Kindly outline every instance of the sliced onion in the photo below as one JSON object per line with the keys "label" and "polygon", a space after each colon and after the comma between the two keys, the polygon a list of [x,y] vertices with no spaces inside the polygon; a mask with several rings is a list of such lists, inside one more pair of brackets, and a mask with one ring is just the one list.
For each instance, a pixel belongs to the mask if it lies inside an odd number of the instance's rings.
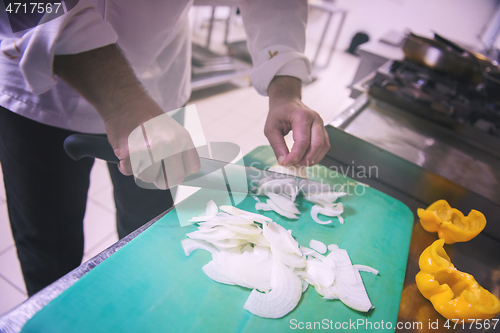
{"label": "sliced onion", "polygon": [[241,234],[246,235],[257,235],[262,233],[262,229],[258,228],[257,226],[247,225],[239,225],[225,224],[224,226],[228,229]]}
{"label": "sliced onion", "polygon": [[212,244],[221,250],[226,250],[235,248],[240,246],[241,244],[241,240],[237,239],[221,239],[223,240],[218,240],[212,241]]}
{"label": "sliced onion", "polygon": [[[339,299],[338,295],[336,295],[335,290],[333,287],[334,286],[331,286],[327,288],[316,288],[319,294],[323,296],[323,299],[333,300],[335,299]],[[321,290],[318,290],[319,289]]]}
{"label": "sliced onion", "polygon": [[248,285],[252,288],[267,292],[271,289],[271,278],[273,263],[273,257],[270,252],[269,248],[263,248],[267,253],[266,255],[253,251],[248,251],[239,256],[238,261],[233,263],[235,266],[238,276],[243,283]]}
{"label": "sliced onion", "polygon": [[253,247],[253,251],[256,257],[259,257],[263,259],[261,260],[265,260],[269,257],[270,253],[269,247],[265,247],[256,245],[256,246]]}
{"label": "sliced onion", "polygon": [[208,263],[202,267],[202,269],[208,277],[217,282],[230,285],[235,285],[235,283],[229,279],[226,275],[221,272],[221,268],[220,267],[215,261],[216,260],[213,260]]}
{"label": "sliced onion", "polygon": [[309,285],[309,283],[303,279],[302,280],[302,293],[304,293],[307,289]]}
{"label": "sliced onion", "polygon": [[363,271],[371,273],[375,275],[378,275],[379,271],[369,266],[363,265],[362,265],[356,264],[358,265],[353,265],[353,268],[359,271]]}
{"label": "sliced onion", "polygon": [[272,222],[272,219],[260,214],[253,213],[239,209],[235,207],[231,206],[220,206],[219,209],[231,215],[243,218],[252,220],[253,221],[261,223]]}
{"label": "sliced onion", "polygon": [[311,256],[320,260],[324,260],[325,256],[324,256],[316,251],[312,249],[302,246],[300,246],[300,249],[304,255],[309,256]]}
{"label": "sliced onion", "polygon": [[324,264],[318,260],[307,260],[307,265],[306,272],[313,278],[317,285],[325,288],[331,286],[334,282],[335,278],[335,274],[333,270],[329,266]]}
{"label": "sliced onion", "polygon": [[265,178],[265,181],[261,180],[257,193],[259,195],[267,195],[267,193],[274,193],[286,196],[294,201],[297,195],[298,191],[297,183],[295,179],[293,178],[276,179],[272,178]]}
{"label": "sliced onion", "polygon": [[272,222],[266,225],[263,225],[263,235],[270,244],[280,250],[285,252],[294,253],[298,255],[298,256],[302,256],[302,253],[298,247],[298,243],[296,242],[288,231],[280,225],[275,222]]}
{"label": "sliced onion", "polygon": [[307,266],[305,260],[301,257],[293,253],[282,251],[279,249],[271,245],[271,251],[273,254],[275,259],[280,262],[290,267],[295,268],[299,268]]}
{"label": "sliced onion", "polygon": [[334,290],[334,294],[346,305],[358,311],[367,312],[373,307],[369,299],[363,284],[342,284],[338,283],[333,286]]}
{"label": "sliced onion", "polygon": [[315,250],[321,254],[325,254],[327,250],[327,246],[323,243],[319,241],[312,239],[309,244],[310,248],[314,249]]}
{"label": "sliced onion", "polygon": [[188,221],[192,222],[205,221],[207,221],[206,220],[216,216],[218,212],[218,208],[214,201],[210,200],[206,205],[206,209],[205,213],[197,217],[195,217]]}
{"label": "sliced onion", "polygon": [[279,231],[282,236],[283,240],[287,243],[290,250],[297,255],[302,257],[303,255],[302,251],[300,251],[298,242],[293,238],[291,230],[286,230],[286,229],[282,227],[278,229],[280,230]]}
{"label": "sliced onion", "polygon": [[[190,238],[182,241],[182,245],[187,256],[195,249],[203,249],[211,252],[213,260],[202,268],[207,276],[220,283],[234,284],[253,289],[245,305],[245,309],[261,317],[274,318],[282,317],[295,308],[302,294],[311,283],[324,299],[339,299],[348,306],[359,311],[368,311],[372,306],[365,289],[359,271],[365,271],[378,274],[377,270],[365,265],[352,265],[347,252],[334,244],[327,245],[316,240],[310,240],[310,248],[300,246],[292,236],[290,231],[265,216],[249,212],[230,206],[220,206],[220,214],[214,202],[209,201],[205,214],[194,219],[199,219],[199,229],[186,235]],[[288,197],[270,192],[267,204],[261,203],[257,197],[258,205],[267,205],[279,214],[296,217],[297,207]],[[314,220],[321,224],[332,223],[319,220],[318,215],[337,216],[342,223],[343,204],[314,198],[319,203],[311,208],[311,214]],[[340,196],[329,193],[323,197],[333,201]],[[325,256],[327,249],[332,252]]]}
{"label": "sliced onion", "polygon": [[235,236],[237,233],[222,226],[218,226],[209,230],[199,230],[186,234],[189,238],[203,240],[211,242],[219,240],[229,239]]}
{"label": "sliced onion", "polygon": [[286,217],[290,219],[298,219],[299,217],[292,213],[285,211],[276,205],[272,200],[268,199],[267,202],[267,203],[269,206],[271,208],[277,213],[282,216]]}
{"label": "sliced onion", "polygon": [[372,308],[372,305],[367,294],[359,272],[354,268],[346,251],[342,249],[339,249],[331,253],[331,254],[335,261],[337,266],[335,270],[336,278],[333,287],[333,293],[338,296],[341,301],[348,306],[356,310],[367,312]]}
{"label": "sliced onion", "polygon": [[[214,266],[215,270],[224,275],[229,280],[239,285],[244,287],[266,291],[269,291],[271,283],[271,279],[273,258],[269,253],[269,248],[255,252],[252,250],[246,251],[243,253],[221,251],[218,255],[214,257]],[[267,251],[267,256],[260,252]]]}
{"label": "sliced onion", "polygon": [[256,203],[255,208],[257,210],[272,211],[272,208],[266,203]]}
{"label": "sliced onion", "polygon": [[302,284],[300,278],[294,274],[292,270],[284,265],[274,260],[273,269],[273,276],[271,284],[271,291],[268,293],[261,293],[255,290],[253,290],[245,303],[244,308],[255,315],[266,318],[280,318],[286,315],[296,307],[300,299],[302,292]]}
{"label": "sliced onion", "polygon": [[214,217],[207,221],[207,222],[211,222],[216,223],[219,225],[225,225],[229,224],[234,225],[252,225],[255,223],[252,219],[235,216],[218,214],[216,217]]}
{"label": "sliced onion", "polygon": [[197,249],[202,249],[208,251],[212,253],[212,255],[218,253],[219,251],[216,247],[209,243],[201,240],[189,239],[185,239],[181,241],[181,243],[185,252],[186,256],[190,256],[191,252]]}
{"label": "sliced onion", "polygon": [[292,200],[284,196],[270,192],[266,194],[278,207],[287,212],[293,214],[299,215],[301,214],[296,205]]}
{"label": "sliced onion", "polygon": [[320,220],[318,217],[318,214],[325,208],[318,206],[320,205],[314,205],[311,209],[311,216],[313,220],[317,223],[322,224],[328,224],[333,222],[331,220],[325,221]]}
{"label": "sliced onion", "polygon": [[339,248],[339,246],[335,244],[332,244],[328,245],[328,250],[332,252],[338,250]]}
{"label": "sliced onion", "polygon": [[218,211],[218,207],[217,206],[213,200],[210,200],[206,205],[206,210],[205,215],[208,216],[212,217],[217,215]]}
{"label": "sliced onion", "polygon": [[338,217],[340,222],[343,223],[343,219],[340,215],[343,211],[343,207],[341,203],[333,205],[331,205],[328,207],[322,207],[318,205],[314,205],[311,209],[311,216],[314,221],[320,224],[328,224],[332,222],[331,220],[325,221],[323,221],[318,218],[318,214],[321,214],[327,216],[334,217]]}

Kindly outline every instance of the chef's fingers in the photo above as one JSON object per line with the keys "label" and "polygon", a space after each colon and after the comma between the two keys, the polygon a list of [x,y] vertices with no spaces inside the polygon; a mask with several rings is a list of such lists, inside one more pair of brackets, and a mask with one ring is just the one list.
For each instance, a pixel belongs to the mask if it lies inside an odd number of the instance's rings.
{"label": "chef's fingers", "polygon": [[133,172],[130,160],[130,158],[125,159],[119,161],[118,168],[119,170],[123,175],[128,176],[133,175]]}
{"label": "chef's fingers", "polygon": [[196,148],[190,148],[183,152],[182,157],[185,170],[185,176],[187,176],[199,172],[200,168],[201,168],[200,159],[197,151]]}
{"label": "chef's fingers", "polygon": [[311,127],[313,123],[313,118],[307,113],[303,113],[299,115],[292,125],[294,143],[290,152],[284,161],[282,165],[289,166],[298,166],[304,157],[311,144]]}
{"label": "chef's fingers", "polygon": [[320,153],[318,159],[318,163],[324,158],[329,151],[331,147],[328,133],[327,132],[325,127],[323,127],[324,136],[325,144],[322,151]]}
{"label": "chef's fingers", "polygon": [[270,144],[279,163],[279,164],[284,165],[283,163],[286,159],[289,153],[288,148],[283,137],[288,133],[284,133],[279,126],[274,126],[273,123],[266,123],[266,126],[264,130],[264,133]]}
{"label": "chef's fingers", "polygon": [[[164,171],[169,188],[171,188],[182,183],[186,175],[185,172],[185,168],[182,155],[183,151],[170,156],[162,160],[164,168]],[[154,184],[159,186],[156,183]]]}
{"label": "chef's fingers", "polygon": [[317,118],[313,123],[311,129],[311,138],[309,147],[305,154],[303,160],[299,161],[298,165],[303,166],[311,166],[316,164],[325,156],[321,154],[325,149],[325,145],[329,145],[328,139],[325,136],[324,124],[321,118]]}
{"label": "chef's fingers", "polygon": [[153,183],[157,182],[162,184],[162,189],[166,188],[165,182],[163,174],[163,169],[162,162],[160,161],[151,165],[143,170],[140,174],[139,174],[135,176],[144,182],[149,183]]}

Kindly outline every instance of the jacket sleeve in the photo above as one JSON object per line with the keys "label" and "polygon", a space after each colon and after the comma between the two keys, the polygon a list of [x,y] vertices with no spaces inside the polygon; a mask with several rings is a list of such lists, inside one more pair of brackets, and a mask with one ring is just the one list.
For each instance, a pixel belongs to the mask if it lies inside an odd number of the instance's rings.
{"label": "jacket sleeve", "polygon": [[305,30],[307,21],[308,9],[307,0],[240,0],[240,7],[247,36],[247,45],[253,60],[253,69],[251,75],[252,83],[259,94],[266,95],[270,83],[275,75],[285,75],[297,77],[304,83],[310,82],[311,64],[304,54],[305,44]]}
{"label": "jacket sleeve", "polygon": [[53,61],[55,55],[74,54],[79,53],[115,43],[118,38],[111,25],[105,21],[91,0],[80,0],[76,6],[63,15],[27,31],[23,34],[16,33],[11,36],[2,36],[0,47],[0,56],[5,56],[14,61],[18,61],[20,70],[31,92],[38,94],[48,91],[57,83],[53,73]]}

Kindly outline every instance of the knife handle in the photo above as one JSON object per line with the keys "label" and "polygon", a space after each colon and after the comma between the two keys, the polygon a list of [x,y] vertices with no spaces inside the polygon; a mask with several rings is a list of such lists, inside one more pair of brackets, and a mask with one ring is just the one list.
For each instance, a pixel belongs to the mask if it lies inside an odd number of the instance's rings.
{"label": "knife handle", "polygon": [[66,138],[63,144],[64,149],[66,152],[72,159],[77,161],[85,157],[97,158],[112,163],[118,164],[119,160],[114,153],[113,149],[109,143],[106,136],[101,135],[81,134],[73,134]]}

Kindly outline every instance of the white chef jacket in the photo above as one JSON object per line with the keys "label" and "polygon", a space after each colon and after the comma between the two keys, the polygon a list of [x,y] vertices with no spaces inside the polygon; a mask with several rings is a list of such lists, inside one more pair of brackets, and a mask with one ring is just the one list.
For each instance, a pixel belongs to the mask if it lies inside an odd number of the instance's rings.
{"label": "white chef jacket", "polygon": [[[75,91],[54,75],[52,66],[54,55],[75,54],[115,43],[121,48],[138,78],[152,97],[165,112],[176,109],[185,104],[190,97],[191,57],[191,44],[188,17],[188,12],[193,0],[80,0],[76,6],[63,15],[29,30],[13,33],[5,11],[0,9],[0,105],[23,116],[44,124],[85,133],[104,133],[104,124],[96,110]],[[260,94],[266,95],[269,84],[275,75],[291,75],[305,82],[310,80],[310,63],[303,54],[305,46],[305,27],[307,19],[307,0],[244,0],[239,3],[247,34],[247,42],[254,64],[251,76],[253,85]]]}

